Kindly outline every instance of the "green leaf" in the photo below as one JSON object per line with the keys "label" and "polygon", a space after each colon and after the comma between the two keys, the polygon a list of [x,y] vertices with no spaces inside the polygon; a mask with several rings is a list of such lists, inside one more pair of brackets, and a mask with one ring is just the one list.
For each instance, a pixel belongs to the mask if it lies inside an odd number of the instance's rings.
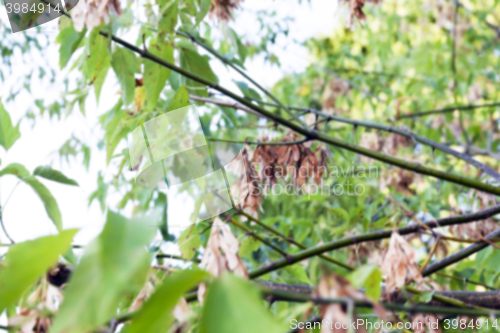
{"label": "green leaf", "polygon": [[208,13],[211,7],[211,0],[198,0],[198,4],[200,9],[196,15],[196,23],[199,24],[205,17]]}
{"label": "green leaf", "polygon": [[158,24],[158,36],[159,40],[164,40],[167,34],[171,34],[173,33],[178,20],[178,1],[176,0],[172,2],[169,2],[166,6],[164,5],[160,7],[160,18]]}
{"label": "green leaf", "polygon": [[144,250],[153,237],[156,229],[151,227],[150,222],[152,218],[139,218],[130,220],[113,212],[108,212],[106,223],[103,230],[99,236],[87,246],[78,266],[77,266],[65,291],[65,297],[51,329],[53,333],[64,332],[81,333],[93,331],[99,326],[104,324],[114,316],[121,302],[134,297],[145,283],[151,260],[151,254]]}
{"label": "green leaf", "polygon": [[413,298],[414,301],[421,303],[428,303],[432,300],[433,294],[434,296],[435,291],[426,291],[428,292],[423,292],[419,295],[415,295]]}
{"label": "green leaf", "polygon": [[116,75],[122,90],[122,98],[124,105],[128,105],[133,101],[135,92],[135,79],[134,74],[137,67],[137,60],[134,54],[130,51],[124,48],[118,47],[113,54],[111,63],[114,71]]}
{"label": "green leaf", "polygon": [[99,73],[105,64],[106,60],[110,61],[109,60],[109,56],[106,49],[106,39],[99,34],[102,28],[103,27],[95,27],[90,33],[86,44],[84,61],[85,73],[90,83],[93,83],[96,79]]}
{"label": "green leaf", "polygon": [[40,166],[35,169],[33,173],[34,175],[60,183],[68,185],[77,186],[79,186],[77,182],[74,180],[67,177],[61,172],[57,170],[53,170],[51,166]]}
{"label": "green leaf", "polygon": [[[180,63],[181,67],[206,79],[212,84],[216,84],[218,80],[210,66],[207,57],[199,55],[196,49],[189,41],[181,40],[176,45],[180,51]],[[206,86],[190,79],[186,79],[186,85],[189,92],[196,95],[207,96]]]}
{"label": "green leaf", "polygon": [[189,94],[187,89],[185,85],[182,85],[176,92],[175,94],[169,102],[169,103],[166,109],[166,112],[175,110],[189,105]]}
{"label": "green leaf", "polygon": [[78,229],[63,230],[57,235],[46,236],[33,240],[15,244],[10,247],[5,257],[4,265],[0,271],[0,314],[7,307],[17,301],[27,289],[31,287],[35,282],[47,272],[47,270],[57,263],[59,255],[64,254],[68,249]]}
{"label": "green leaf", "polygon": [[96,101],[98,102],[100,97],[100,93],[102,88],[102,86],[107,76],[108,71],[111,66],[111,64],[110,60],[108,56],[104,56],[103,62],[102,66],[97,74],[96,78],[93,82],[94,90],[96,97]]}
{"label": "green leaf", "polygon": [[21,164],[14,163],[9,165],[0,171],[0,177],[7,174],[16,176],[25,183],[27,184],[35,191],[42,201],[49,217],[51,219],[58,230],[62,230],[62,217],[57,203],[55,199],[47,188],[33,176],[29,173],[27,169]]}
{"label": "green leaf", "polygon": [[[146,92],[147,110],[152,110],[156,105],[162,90],[164,88],[171,71],[167,68],[145,58],[144,63],[144,83]],[[161,58],[173,63],[174,61],[172,46],[166,42],[156,42],[154,39],[150,44],[148,51]]]}
{"label": "green leaf", "polygon": [[6,151],[10,149],[15,142],[19,139],[21,135],[19,131],[19,125],[13,127],[11,119],[9,113],[5,109],[1,101],[0,102],[0,145],[4,147]]}
{"label": "green leaf", "polygon": [[250,88],[246,82],[238,81],[234,81],[235,83],[242,92],[246,98],[247,97],[253,99],[261,100],[261,98],[260,96],[254,89]]}
{"label": "green leaf", "polygon": [[238,251],[238,253],[240,257],[244,257],[259,249],[261,242],[254,237],[250,235],[244,235],[244,239],[240,242],[240,247]]}
{"label": "green leaf", "polygon": [[81,32],[77,32],[72,25],[70,25],[65,28],[61,30],[56,38],[55,42],[60,44],[59,53],[59,64],[61,69],[65,67],[73,54],[79,46],[81,41],[84,37],[86,33],[86,27]]}
{"label": "green leaf", "polygon": [[202,312],[200,328],[200,333],[244,333],[267,332],[265,333],[283,332],[290,328],[282,324],[278,323],[273,315],[267,311],[261,298],[257,290],[250,283],[228,273],[225,273],[209,286]]}
{"label": "green leaf", "polygon": [[182,257],[188,260],[192,258],[196,250],[200,247],[201,243],[201,239],[194,225],[186,229],[185,229],[179,237],[178,242],[179,247]]}
{"label": "green leaf", "polygon": [[98,178],[98,188],[90,195],[89,200],[89,207],[93,200],[97,199],[100,204],[101,211],[104,212],[106,208],[106,200],[108,189],[108,184],[105,183],[102,175],[99,171]]}
{"label": "green leaf", "polygon": [[166,277],[162,284],[144,304],[137,314],[134,315],[132,323],[127,333],[160,332],[167,332],[173,322],[174,318],[172,312],[182,296],[211,275],[207,273],[199,270],[184,270]]}
{"label": "green leaf", "polygon": [[301,264],[296,264],[285,267],[285,271],[286,271],[300,281],[300,282],[308,284],[312,284],[304,268]]}
{"label": "green leaf", "polygon": [[382,291],[381,283],[382,281],[382,274],[378,266],[372,265],[366,265],[357,269],[349,275],[349,279],[353,285],[357,288],[365,288],[365,294],[373,300],[378,301]]}
{"label": "green leaf", "polygon": [[329,208],[328,211],[332,213],[335,219],[341,221],[339,222],[347,223],[349,220],[349,215],[344,209],[340,208]]}

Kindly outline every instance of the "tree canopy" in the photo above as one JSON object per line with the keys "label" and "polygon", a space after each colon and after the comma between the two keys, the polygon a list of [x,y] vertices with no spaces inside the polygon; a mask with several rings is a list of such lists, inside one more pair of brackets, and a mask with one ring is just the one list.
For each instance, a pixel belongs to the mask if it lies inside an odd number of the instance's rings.
{"label": "tree canopy", "polygon": [[[253,37],[238,32],[239,16],[245,9],[244,0],[80,0],[77,6],[58,19],[58,34],[55,38],[37,26],[35,35],[21,32],[24,37],[13,39],[5,21],[0,29],[0,78],[4,97],[0,104],[0,180],[11,176],[32,189],[40,199],[54,227],[55,233],[20,243],[10,236],[1,215],[7,199],[0,201],[1,246],[0,275],[0,311],[7,319],[0,328],[10,332],[166,332],[235,333],[277,332],[493,332],[498,331],[500,236],[497,216],[500,211],[500,93],[500,7],[497,0],[460,1],[456,0],[340,0],[332,19],[339,21],[331,32],[300,41],[310,60],[299,72],[282,70],[283,58],[298,56],[289,51],[275,52],[280,40],[289,36],[294,17],[283,19],[265,8],[252,14],[259,33]],[[186,222],[172,211],[186,209],[160,188],[143,188],[135,178],[138,166],[132,163],[134,152],[128,144],[135,133],[146,136],[144,150],[150,152],[157,143],[147,139],[145,122],[195,104],[206,143],[237,144],[244,171],[234,184],[245,194],[230,210],[180,229],[172,227]],[[62,147],[53,147],[60,160],[89,167],[91,159],[105,158],[105,169],[99,171],[89,205],[97,201],[106,222],[101,233],[86,245],[73,242],[77,230],[66,226],[56,197],[45,184],[51,182],[77,187],[83,180],[70,178],[54,165],[41,165],[32,171],[19,163],[1,163],[7,153],[23,135],[19,122],[31,122],[33,128],[45,116],[63,123],[80,113],[88,117],[88,106],[105,102],[115,106],[99,116],[96,126],[97,144],[72,134]],[[47,99],[36,99],[18,123],[13,121],[12,102],[22,93],[30,95],[33,74],[52,83],[63,70],[70,74],[53,92],[47,87]],[[270,87],[258,82],[251,70],[261,59],[266,67],[280,70],[283,75]],[[59,69],[33,60],[53,43],[59,44]],[[306,6],[308,1],[280,1],[283,6]],[[113,95],[101,93],[107,85],[119,93]],[[22,70],[12,64],[20,60],[27,65]],[[232,79],[230,86],[220,78],[225,75]],[[189,170],[187,163],[178,172]]]}

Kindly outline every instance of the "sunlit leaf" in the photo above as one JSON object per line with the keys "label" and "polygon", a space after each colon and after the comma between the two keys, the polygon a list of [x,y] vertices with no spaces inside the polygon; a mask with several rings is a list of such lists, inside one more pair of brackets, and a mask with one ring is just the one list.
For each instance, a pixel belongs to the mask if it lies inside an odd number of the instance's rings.
{"label": "sunlit leaf", "polygon": [[211,275],[203,271],[195,270],[187,270],[167,276],[162,284],[158,287],[152,296],[145,303],[139,311],[134,317],[131,326],[127,333],[158,332],[167,332],[171,325],[174,319],[172,311],[183,295],[205,279]]}
{"label": "sunlit leaf", "polygon": [[[170,73],[169,69],[150,60],[144,59],[144,83],[146,91],[147,108],[152,110],[156,105],[161,92],[165,86]],[[172,46],[166,42],[151,41],[148,51],[159,57],[172,63],[174,62]]]}
{"label": "sunlit leaf", "polygon": [[124,105],[128,105],[132,102],[134,98],[135,84],[135,79],[134,75],[137,67],[136,58],[133,52],[121,47],[117,47],[113,54],[111,64],[114,71],[118,79],[122,92],[122,97]]}
{"label": "sunlit leaf", "polygon": [[264,332],[268,333],[279,332],[283,332],[288,329],[286,325],[280,324],[278,320],[267,311],[259,294],[250,283],[228,273],[226,273],[209,285],[202,312],[202,316],[200,326],[200,333],[247,333]]}
{"label": "sunlit leaf", "polygon": [[51,219],[58,230],[62,230],[62,218],[60,210],[58,205],[55,199],[52,195],[50,191],[34,176],[30,175],[29,171],[21,164],[14,163],[7,166],[0,171],[0,177],[6,175],[13,175],[18,177],[22,181],[30,186],[37,194],[42,201],[49,217]]}
{"label": "sunlit leaf", "polygon": [[77,230],[62,230],[60,234],[42,237],[37,239],[15,244],[10,247],[0,270],[0,313],[4,311],[6,307],[10,305],[20,298],[25,291],[47,272],[48,269],[56,263],[60,255],[64,254],[68,249]]}
{"label": "sunlit leaf", "polygon": [[68,185],[79,186],[77,182],[74,180],[67,177],[61,172],[57,170],[53,170],[51,166],[40,166],[35,169],[33,173],[34,175],[47,179],[60,183]]}
{"label": "sunlit leaf", "polygon": [[114,315],[121,301],[136,294],[144,284],[151,259],[151,254],[145,251],[145,247],[151,240],[156,230],[155,226],[152,226],[149,218],[128,219],[109,210],[104,228],[98,237],[87,246],[83,255],[71,278],[65,293],[65,297],[50,332],[66,332],[79,333],[88,332],[107,322]]}
{"label": "sunlit leaf", "polygon": [[15,142],[19,139],[21,135],[19,131],[19,125],[13,126],[9,113],[5,109],[1,101],[0,102],[0,145],[4,147],[5,150],[9,150]]}

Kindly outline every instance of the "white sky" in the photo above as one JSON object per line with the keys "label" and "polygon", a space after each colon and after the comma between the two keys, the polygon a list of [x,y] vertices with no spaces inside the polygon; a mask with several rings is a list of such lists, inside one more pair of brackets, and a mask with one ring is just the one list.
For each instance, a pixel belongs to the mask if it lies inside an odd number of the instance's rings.
{"label": "white sky", "polygon": [[[81,163],[59,163],[58,155],[53,153],[73,134],[94,148],[98,138],[102,136],[97,125],[98,116],[110,109],[118,99],[116,93],[119,89],[111,69],[102,91],[100,104],[96,107],[93,90],[89,96],[86,107],[87,115],[83,117],[76,107],[71,116],[63,121],[50,120],[46,114],[43,119],[37,119],[36,126],[31,129],[31,122],[24,120],[21,124],[21,137],[7,153],[0,147],[0,157],[3,167],[12,162],[22,163],[31,171],[38,166],[49,164],[80,183],[80,187],[67,186],[48,181],[42,180],[55,197],[61,210],[65,229],[76,227],[81,229],[74,243],[85,244],[100,232],[105,218],[96,201],[88,208],[88,197],[97,187],[97,174],[100,169],[108,179],[116,169],[112,166],[107,167],[104,151],[98,154],[96,149],[92,149],[91,166],[88,173]],[[229,25],[239,33],[245,35],[247,40],[254,41],[259,28],[254,13],[259,10],[276,10],[278,19],[288,16],[295,18],[295,22],[290,22],[289,38],[279,38],[271,48],[281,61],[282,68],[265,64],[261,57],[247,62],[246,66],[251,76],[266,87],[270,87],[285,74],[303,71],[309,63],[307,51],[299,43],[310,37],[329,34],[338,23],[339,17],[336,13],[336,1],[328,0],[303,0],[301,5],[297,0],[246,0],[235,21]],[[17,182],[16,177],[6,176],[0,179],[0,201],[3,206],[11,192],[12,194],[3,213],[5,225],[12,238],[17,242],[56,232],[40,200],[30,187],[22,183],[12,192]],[[31,106],[35,110],[34,102],[35,98],[48,99],[58,93],[49,89],[46,83],[39,81],[34,74],[30,94],[25,92],[17,96],[14,102],[7,103],[6,107],[16,123]],[[58,33],[57,22],[53,21],[43,26],[43,30],[49,33],[51,41],[49,47],[43,50],[44,54],[39,54],[40,59],[45,58],[53,68],[58,68],[58,44],[53,43]],[[222,85],[238,91],[232,80],[243,80],[237,73],[228,70],[214,59],[211,64]],[[0,98],[5,101],[13,83],[13,79],[0,87]],[[58,82],[62,82],[67,72],[67,68],[63,71],[58,71]],[[7,22],[6,12],[3,6],[0,10],[0,20]],[[7,239],[0,231],[0,243],[8,243]],[[111,203],[117,202],[120,198],[117,196],[109,198]],[[19,61],[16,70],[22,71],[23,65]],[[22,34],[15,34],[13,38],[23,38]]]}

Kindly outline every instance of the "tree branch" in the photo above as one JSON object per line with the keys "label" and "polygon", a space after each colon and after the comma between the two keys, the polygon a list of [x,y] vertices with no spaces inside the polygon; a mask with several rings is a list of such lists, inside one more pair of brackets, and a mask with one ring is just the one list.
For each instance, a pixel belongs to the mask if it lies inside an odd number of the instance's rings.
{"label": "tree branch", "polygon": [[[415,140],[415,141],[431,147],[465,161],[497,180],[500,181],[500,174],[498,173],[490,167],[476,160],[467,154],[461,153],[443,144],[431,140],[403,128],[365,121],[350,119],[334,115],[330,115],[320,111],[309,108],[289,107],[293,110],[307,111],[318,115],[325,118],[325,119],[350,124],[357,126],[379,130],[397,134]],[[213,104],[226,106],[232,103],[210,98],[202,98],[204,102]],[[196,100],[201,97],[191,95],[190,97],[196,97]],[[237,108],[233,105],[241,105],[237,103],[230,106]]]}
{"label": "tree branch", "polygon": [[[488,242],[482,241],[478,241],[472,245],[451,255],[432,264],[427,267],[422,273],[423,276],[427,276],[432,274],[461,260],[485,248],[490,245]],[[489,240],[500,236],[500,229],[497,229],[486,236],[485,239]]]}
{"label": "tree branch", "polygon": [[[254,278],[261,276],[278,269],[329,251],[361,243],[383,239],[391,237],[393,230],[384,230],[376,231],[356,236],[352,236],[344,238],[313,247],[307,249],[290,255],[288,259],[282,259],[275,261],[249,272],[249,277]],[[430,228],[441,227],[466,223],[484,219],[500,213],[500,204],[499,205],[471,214],[445,218],[424,223]],[[405,235],[417,232],[424,229],[418,224],[402,227],[397,229],[401,235]],[[433,265],[430,265],[425,271],[429,271]],[[484,243],[480,243],[485,247],[489,244]]]}
{"label": "tree branch", "polygon": [[[393,157],[352,144],[309,128],[303,127],[250,102],[216,83],[209,80],[195,73],[188,71],[145,50],[140,49],[134,45],[127,42],[118,37],[112,35],[111,39],[115,42],[147,59],[159,64],[195,81],[212,88],[237,101],[251,108],[263,116],[271,118],[276,122],[310,139],[315,139],[368,157],[412,171],[448,181],[468,187],[484,191],[488,193],[500,195],[500,188],[487,184],[482,183],[471,179],[430,168],[417,163],[411,162]],[[100,33],[103,37],[108,38],[108,32],[101,31]]]}
{"label": "tree branch", "polygon": [[[292,238],[288,237],[275,229],[266,225],[266,224],[255,218],[243,211],[240,211],[239,213],[267,230],[280,237],[284,240],[290,243],[295,245],[300,248],[304,250],[308,248],[304,245],[296,241]],[[351,266],[324,254],[320,254],[319,257],[330,262],[349,270],[355,269]]]}
{"label": "tree branch", "polygon": [[[465,291],[435,291],[433,295],[439,295],[458,300],[466,304],[493,309],[500,309],[500,291],[477,292]],[[279,291],[290,292],[298,294],[311,296],[316,288],[308,285],[294,284],[288,284],[264,281],[259,281],[258,284],[272,291]],[[405,303],[410,297],[406,296],[401,292],[396,299],[396,303]],[[449,306],[449,304],[437,301],[433,301],[429,304],[439,306]]]}
{"label": "tree branch", "polygon": [[[411,313],[430,313],[437,314],[460,315],[464,315],[476,317],[483,316],[490,317],[488,316],[500,317],[500,311],[492,309],[474,309],[445,307],[430,305],[424,305],[420,304],[416,305],[408,306],[392,303],[382,302],[381,305],[388,310],[399,311],[403,311]],[[262,287],[263,294],[267,296],[273,296],[273,300],[280,300],[292,302],[312,302],[316,304],[329,304],[333,303],[345,305],[354,304],[355,307],[362,308],[373,308],[373,302],[355,300],[343,298],[325,298],[311,297],[307,295],[278,290],[274,290]]]}
{"label": "tree branch", "polygon": [[413,118],[426,116],[434,114],[439,114],[457,111],[466,111],[473,110],[481,108],[496,107],[500,106],[500,102],[494,102],[492,103],[480,104],[472,105],[474,104],[468,105],[459,105],[445,108],[426,111],[412,113],[400,115],[396,120],[407,118]]}

